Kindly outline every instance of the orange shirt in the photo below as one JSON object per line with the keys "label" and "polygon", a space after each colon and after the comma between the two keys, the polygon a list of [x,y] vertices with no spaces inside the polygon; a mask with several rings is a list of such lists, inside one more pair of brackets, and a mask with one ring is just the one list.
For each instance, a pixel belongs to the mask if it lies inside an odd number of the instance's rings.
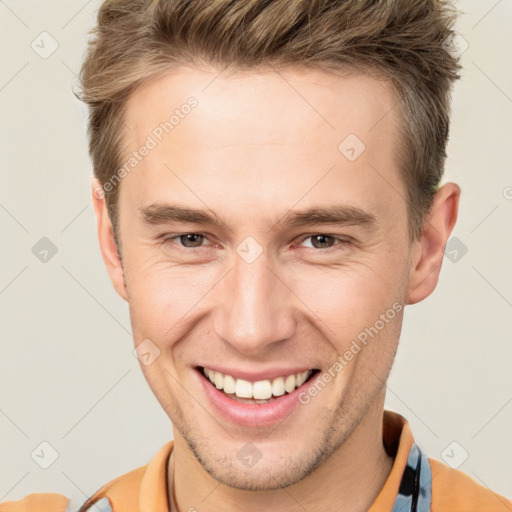
{"label": "orange shirt", "polygon": [[[414,440],[407,420],[399,414],[385,410],[383,421],[383,442],[387,452],[395,458],[392,469],[383,487],[368,512],[454,512],[512,512],[512,502],[482,486],[465,474],[421,453]],[[157,453],[149,463],[118,477],[102,487],[81,507],[79,512],[85,512],[90,508],[91,512],[97,511],[92,505],[102,499],[110,505],[113,512],[169,512],[167,481],[167,468],[168,460],[173,448],[173,441],[168,441]],[[0,512],[78,512],[73,510],[67,510],[68,499],[59,494],[49,493],[30,494],[20,501],[0,503]]]}

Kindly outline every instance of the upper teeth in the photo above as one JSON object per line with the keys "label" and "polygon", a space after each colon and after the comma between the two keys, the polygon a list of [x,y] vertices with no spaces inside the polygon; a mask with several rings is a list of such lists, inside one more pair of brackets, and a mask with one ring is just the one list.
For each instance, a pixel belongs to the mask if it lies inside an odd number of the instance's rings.
{"label": "upper teeth", "polygon": [[203,372],[216,387],[218,389],[223,391],[228,394],[234,394],[238,397],[243,398],[268,399],[272,396],[283,396],[285,392],[290,393],[305,382],[312,372],[312,370],[308,370],[295,374],[280,377],[270,380],[264,380],[252,382],[242,379],[238,379],[232,376],[216,371],[207,368],[203,368]]}

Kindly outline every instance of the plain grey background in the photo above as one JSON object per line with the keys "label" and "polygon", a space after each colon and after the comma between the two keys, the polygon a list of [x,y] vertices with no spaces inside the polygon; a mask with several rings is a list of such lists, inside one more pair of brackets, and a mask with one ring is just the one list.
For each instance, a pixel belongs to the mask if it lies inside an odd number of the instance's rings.
{"label": "plain grey background", "polygon": [[[56,1],[0,0],[2,63],[0,71],[1,143],[0,231],[2,235],[0,283],[0,502],[18,499],[32,492],[60,492],[78,504],[107,481],[148,462],[172,434],[170,422],[147,386],[134,354],[127,304],[118,297],[112,287],[99,252],[90,195],[91,166],[87,152],[86,127],[87,111],[71,93],[100,1]],[[510,498],[512,494],[512,378],[511,371],[512,349],[512,136],[512,70],[509,50],[512,46],[512,0],[462,0],[457,5],[465,14],[458,20],[459,46],[465,71],[454,92],[451,138],[444,182],[456,181],[462,189],[459,219],[444,261],[438,288],[425,302],[407,308],[398,355],[388,385],[387,406],[408,418],[417,443],[431,457],[453,464],[483,485]]]}

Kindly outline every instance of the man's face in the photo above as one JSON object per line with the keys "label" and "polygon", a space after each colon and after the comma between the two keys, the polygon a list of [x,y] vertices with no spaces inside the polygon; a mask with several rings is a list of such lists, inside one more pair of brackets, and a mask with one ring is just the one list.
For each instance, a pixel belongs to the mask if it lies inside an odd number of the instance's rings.
{"label": "man's face", "polygon": [[[407,235],[406,188],[400,177],[395,153],[399,141],[391,86],[364,75],[336,77],[317,71],[258,72],[230,75],[183,68],[141,88],[129,100],[126,116],[126,157],[146,143],[149,134],[157,143],[122,181],[119,200],[119,232],[135,346],[148,339],[161,353],[149,366],[141,365],[148,383],[174,424],[176,443],[185,440],[205,469],[219,481],[238,488],[273,488],[297,482],[338,448],[370,410],[382,408],[385,386],[397,346],[407,290],[412,250]],[[262,404],[241,403],[216,388],[201,371],[205,368],[253,382],[268,380],[280,394],[275,378],[309,370],[320,370],[296,391]],[[199,103],[159,142],[154,130],[193,95]],[[225,225],[167,219],[170,205],[207,212]],[[320,218],[290,222],[290,215],[309,210],[331,208],[342,214],[336,223],[327,223]],[[305,392],[331,368],[331,379],[313,397]],[[348,362],[344,354],[352,348],[353,358]],[[265,394],[268,383],[255,386]],[[228,388],[234,384],[229,378],[222,381]]]}

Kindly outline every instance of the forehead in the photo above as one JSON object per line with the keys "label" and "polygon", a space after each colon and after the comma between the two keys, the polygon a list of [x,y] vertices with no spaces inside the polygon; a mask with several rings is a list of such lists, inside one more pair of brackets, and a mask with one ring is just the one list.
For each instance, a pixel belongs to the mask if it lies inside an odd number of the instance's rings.
{"label": "forehead", "polygon": [[[139,88],[129,99],[125,117],[126,131],[125,136],[126,160],[151,137],[155,145],[124,180],[132,183],[128,193],[135,202],[164,199],[170,191],[180,189],[197,203],[190,191],[222,199],[230,185],[262,204],[275,204],[277,189],[298,200],[309,188],[308,199],[314,200],[339,191],[347,190],[345,199],[365,193],[383,206],[403,186],[398,174],[395,156],[398,143],[396,100],[391,84],[362,73],[341,73],[337,75],[315,70],[298,69],[232,72],[191,68],[177,68]],[[184,108],[190,101],[193,97],[196,106]],[[383,179],[390,185],[389,190],[383,190]],[[327,172],[335,166],[335,172]]]}
{"label": "forehead", "polygon": [[[358,72],[341,71],[337,74],[305,68],[299,68],[234,71],[178,67],[138,88],[127,102],[126,125],[143,133],[152,133],[155,121],[165,121],[191,97],[196,99],[199,107],[193,114],[202,122],[184,123],[181,127],[176,126],[173,135],[186,138],[191,130],[202,146],[210,146],[243,140],[257,144],[296,142],[297,135],[308,135],[308,141],[315,142],[322,140],[326,143],[335,142],[348,131],[370,142],[370,132],[388,116],[387,120],[378,131],[390,131],[394,116],[392,112],[396,102],[392,85],[389,81]],[[220,130],[229,126],[239,128],[227,134]]]}

